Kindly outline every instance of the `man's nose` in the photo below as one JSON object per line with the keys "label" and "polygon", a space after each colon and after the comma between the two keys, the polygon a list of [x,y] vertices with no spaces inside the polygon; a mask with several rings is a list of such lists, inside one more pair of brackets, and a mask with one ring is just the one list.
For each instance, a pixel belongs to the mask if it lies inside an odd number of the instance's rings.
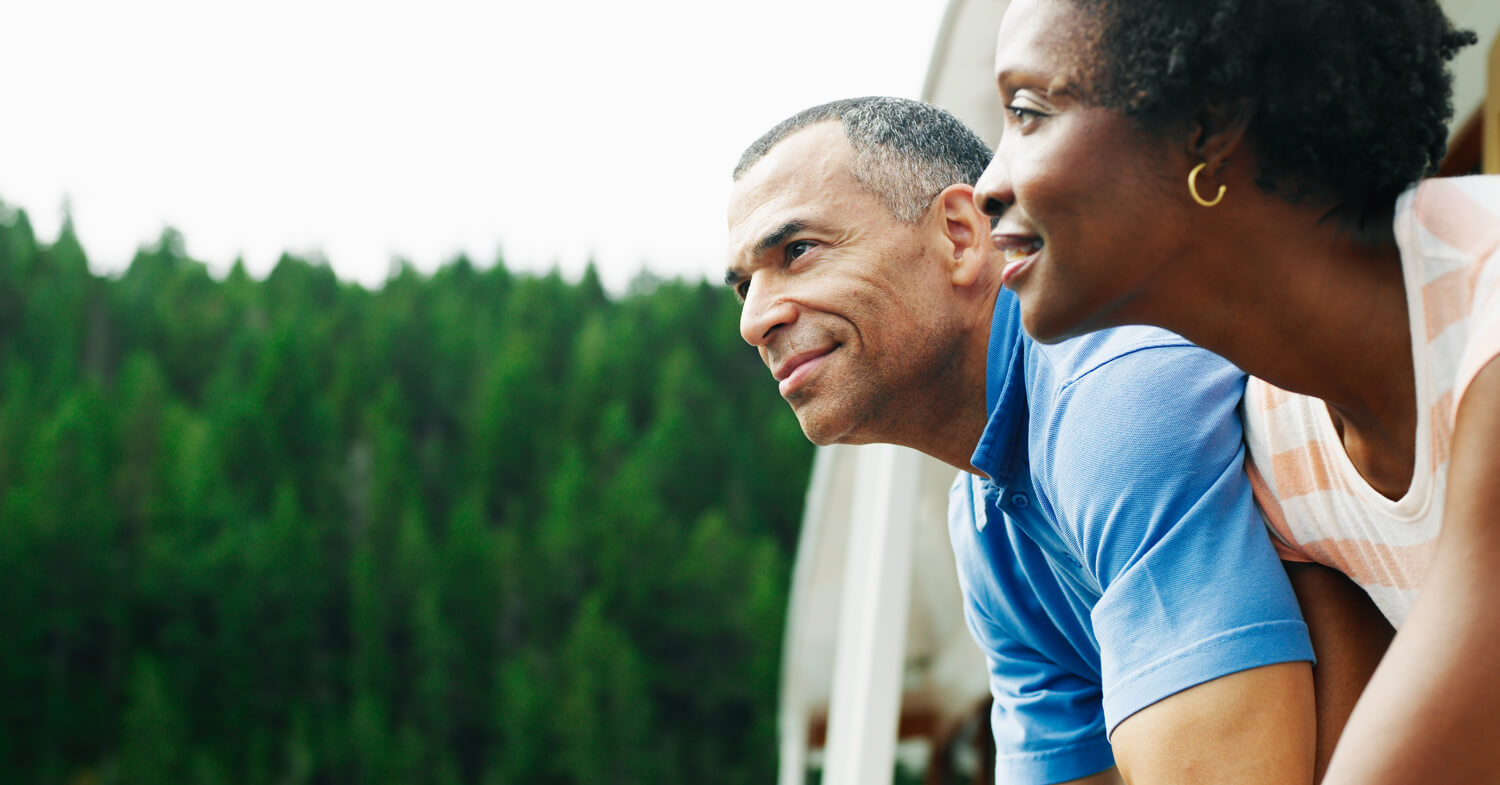
{"label": "man's nose", "polygon": [[973,198],[977,209],[989,217],[996,218],[1000,217],[1008,206],[1014,202],[1014,195],[1011,188],[1010,179],[1002,158],[1002,152],[998,149],[976,185]]}
{"label": "man's nose", "polygon": [[784,294],[777,289],[772,281],[762,275],[751,279],[741,312],[740,331],[743,339],[752,346],[763,347],[769,343],[777,329],[796,321],[797,308],[785,299]]}

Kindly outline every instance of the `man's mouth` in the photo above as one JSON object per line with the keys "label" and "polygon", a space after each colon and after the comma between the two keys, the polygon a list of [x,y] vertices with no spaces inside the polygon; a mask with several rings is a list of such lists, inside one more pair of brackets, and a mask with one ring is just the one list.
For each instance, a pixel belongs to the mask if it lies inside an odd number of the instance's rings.
{"label": "man's mouth", "polygon": [[800,352],[781,363],[779,367],[773,371],[773,377],[779,381],[779,390],[782,396],[786,397],[794,393],[838,346],[838,344],[811,351]]}

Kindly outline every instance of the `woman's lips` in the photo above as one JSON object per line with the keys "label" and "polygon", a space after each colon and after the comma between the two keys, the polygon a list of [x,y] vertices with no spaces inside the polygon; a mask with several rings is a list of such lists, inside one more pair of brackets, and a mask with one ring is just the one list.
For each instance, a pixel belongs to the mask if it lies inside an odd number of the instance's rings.
{"label": "woman's lips", "polygon": [[999,242],[1005,263],[1001,275],[1001,286],[1008,286],[1011,281],[1021,274],[1033,264],[1038,257],[1044,243],[1038,238],[1032,238],[1021,240],[1014,238],[1005,238]]}

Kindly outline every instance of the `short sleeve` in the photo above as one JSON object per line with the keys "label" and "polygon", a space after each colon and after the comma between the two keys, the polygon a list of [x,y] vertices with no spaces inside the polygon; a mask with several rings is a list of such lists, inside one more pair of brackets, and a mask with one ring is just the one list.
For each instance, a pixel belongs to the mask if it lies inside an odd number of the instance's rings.
{"label": "short sleeve", "polygon": [[1242,373],[1216,356],[1186,344],[1149,346],[1117,357],[1068,384],[1060,401],[1066,412],[1053,433],[1056,519],[1067,522],[1065,533],[1101,592],[1091,615],[1099,646],[1106,721],[1110,731],[1131,714],[1173,694],[1230,673],[1282,662],[1314,659],[1307,633],[1287,577],[1256,509],[1244,467],[1244,450],[1238,408],[1245,384]]}
{"label": "short sleeve", "polygon": [[[1115,764],[1105,730],[1100,687],[1087,655],[1079,652],[1068,634],[1086,634],[1081,625],[1069,623],[1069,614],[1049,616],[1037,596],[1054,594],[1040,554],[1023,538],[1015,538],[998,510],[987,507],[977,479],[962,474],[950,492],[949,523],[964,601],[965,618],[986,659],[992,696],[991,725],[996,745],[996,781],[1016,785],[1043,785],[1077,779],[1106,769]],[[988,520],[981,533],[978,523]]]}

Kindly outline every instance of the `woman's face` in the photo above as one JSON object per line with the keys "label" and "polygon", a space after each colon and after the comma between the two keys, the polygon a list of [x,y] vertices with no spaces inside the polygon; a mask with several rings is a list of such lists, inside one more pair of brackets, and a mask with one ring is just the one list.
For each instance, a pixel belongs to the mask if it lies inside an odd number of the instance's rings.
{"label": "woman's face", "polygon": [[1090,59],[1087,17],[1067,0],[1013,0],[998,33],[995,66],[999,92],[1006,109],[1005,129],[994,158],[976,187],[975,201],[981,209],[1000,218],[992,234],[1005,256],[1003,283],[1019,295],[1025,329],[1040,341],[1052,342],[1104,327],[1141,321],[1140,297],[1149,294],[1157,272],[1177,254],[1186,221],[1186,145],[1144,132],[1120,110],[1098,107],[1089,98],[1085,64]]}

